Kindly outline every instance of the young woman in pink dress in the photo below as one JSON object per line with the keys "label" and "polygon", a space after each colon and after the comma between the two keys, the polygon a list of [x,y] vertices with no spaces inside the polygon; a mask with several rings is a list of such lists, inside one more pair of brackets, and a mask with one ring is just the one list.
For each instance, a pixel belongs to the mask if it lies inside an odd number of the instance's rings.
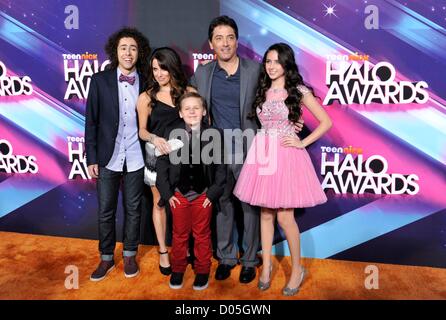
{"label": "young woman in pink dress", "polygon": [[[263,129],[255,136],[233,193],[242,201],[261,207],[261,237],[263,266],[258,285],[260,291],[270,288],[272,267],[271,256],[275,217],[285,234],[291,255],[292,269],[290,278],[282,293],[287,296],[296,294],[304,278],[306,271],[300,263],[300,232],[294,216],[294,208],[312,207],[327,201],[309,156],[305,148],[318,139],[331,127],[331,120],[314,96],[313,91],[305,86],[295,61],[294,53],[291,47],[283,43],[271,45],[264,55],[262,72],[260,76],[252,116],[257,116]],[[301,116],[304,105],[319,122],[318,127],[302,141],[295,133],[294,126]]]}

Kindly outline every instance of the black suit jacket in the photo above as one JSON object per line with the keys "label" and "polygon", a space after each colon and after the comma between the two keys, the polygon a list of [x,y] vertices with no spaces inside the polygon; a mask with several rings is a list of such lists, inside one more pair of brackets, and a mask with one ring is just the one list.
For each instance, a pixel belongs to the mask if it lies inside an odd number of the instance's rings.
{"label": "black suit jacket", "polygon": [[[116,68],[97,73],[92,76],[87,101],[86,110],[85,133],[85,140],[87,165],[97,164],[102,167],[106,167],[112,156],[118,131],[120,115],[119,110],[119,97],[117,73]],[[143,92],[143,77],[139,74],[139,93]],[[141,150],[143,150],[143,141],[140,140]],[[146,152],[142,152],[144,156]]]}
{"label": "black suit jacket", "polygon": [[[164,155],[157,158],[156,169],[157,175],[156,184],[161,196],[160,206],[165,205],[174,194],[176,188],[180,180],[181,164],[172,164],[169,159],[169,155]],[[213,128],[211,129],[218,130],[220,135],[221,147],[220,152],[219,164],[202,165],[203,171],[207,185],[206,195],[213,204],[213,205],[218,207],[218,200],[223,193],[226,180],[226,164],[224,164],[224,145],[223,136],[220,130]],[[185,124],[183,121],[182,123],[174,127],[167,128],[164,136],[167,140],[171,131],[174,129],[185,129]],[[209,144],[215,142],[211,141],[203,141],[200,150]],[[203,123],[201,127],[201,132],[210,127]],[[186,142],[185,144],[178,152],[183,152],[183,148],[188,148],[188,144]],[[214,154],[214,162],[218,156]]]}

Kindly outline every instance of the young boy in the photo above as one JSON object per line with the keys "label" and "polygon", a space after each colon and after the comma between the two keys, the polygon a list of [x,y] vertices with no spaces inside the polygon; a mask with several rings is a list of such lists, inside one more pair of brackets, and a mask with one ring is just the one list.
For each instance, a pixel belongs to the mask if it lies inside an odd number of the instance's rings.
{"label": "young boy", "polygon": [[[196,274],[193,289],[202,290],[207,289],[211,263],[212,250],[210,224],[213,206],[218,205],[218,199],[223,194],[226,177],[226,167],[223,161],[223,142],[221,133],[216,129],[210,127],[202,120],[206,115],[206,102],[198,93],[190,92],[183,95],[179,100],[179,113],[184,122],[175,128],[166,129],[166,139],[172,138],[175,133],[182,132],[184,145],[178,152],[181,156],[181,160],[177,165],[172,154],[159,157],[156,164],[157,178],[156,185],[161,195],[161,202],[170,203],[173,219],[173,231],[171,255],[172,274],[169,285],[172,289],[180,289],[183,284],[183,278],[187,265],[187,257],[189,237],[192,231],[194,239],[194,254],[196,258],[194,269]],[[208,141],[200,141],[204,131],[215,138]],[[205,159],[207,150],[213,150],[209,159]]]}

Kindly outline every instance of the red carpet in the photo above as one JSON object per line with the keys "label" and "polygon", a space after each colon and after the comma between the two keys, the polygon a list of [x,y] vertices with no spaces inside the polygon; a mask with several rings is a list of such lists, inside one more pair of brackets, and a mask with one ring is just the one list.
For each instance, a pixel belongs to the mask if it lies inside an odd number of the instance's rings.
{"label": "red carpet", "polygon": [[[372,263],[379,269],[379,289],[366,289],[364,283],[367,276],[365,269],[368,263],[343,261],[326,259],[302,259],[309,273],[298,294],[291,298],[282,296],[281,291],[290,272],[290,257],[276,257],[274,263],[272,287],[263,293],[257,289],[257,279],[251,283],[243,285],[238,282],[239,266],[232,271],[231,278],[224,281],[217,281],[213,278],[217,262],[213,261],[209,288],[202,291],[193,291],[192,286],[194,276],[190,266],[186,273],[184,287],[179,290],[171,290],[168,285],[168,277],[162,276],[158,269],[157,247],[141,246],[138,259],[142,271],[137,277],[129,279],[124,278],[122,259],[118,259],[123,249],[119,243],[116,253],[117,266],[104,281],[94,283],[89,280],[90,273],[94,270],[98,262],[97,241],[67,238],[0,232],[0,299],[200,299],[259,300],[281,299],[446,299],[446,269],[422,267],[402,266]],[[65,268],[70,265],[79,268],[79,289],[68,290],[65,286],[66,277]]]}

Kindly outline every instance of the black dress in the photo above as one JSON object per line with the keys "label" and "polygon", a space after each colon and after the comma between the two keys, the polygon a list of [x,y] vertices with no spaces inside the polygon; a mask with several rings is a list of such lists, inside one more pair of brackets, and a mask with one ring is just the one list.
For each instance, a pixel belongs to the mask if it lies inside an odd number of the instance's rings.
{"label": "black dress", "polygon": [[180,119],[178,109],[158,100],[156,100],[149,118],[148,124],[149,132],[159,137],[163,137],[167,134],[165,133],[166,128],[174,126],[182,122],[181,117]]}
{"label": "black dress", "polygon": [[[182,122],[182,120],[179,116],[178,109],[158,100],[155,100],[155,104],[152,108],[151,114],[148,120],[148,131],[153,134],[159,137],[163,137],[169,134],[166,131],[167,128],[171,128],[176,126]],[[146,167],[145,174],[145,183],[151,186],[155,186],[156,173],[155,175],[156,167],[156,161],[157,159],[154,153],[154,149],[147,149],[146,145],[146,154],[145,163]]]}

